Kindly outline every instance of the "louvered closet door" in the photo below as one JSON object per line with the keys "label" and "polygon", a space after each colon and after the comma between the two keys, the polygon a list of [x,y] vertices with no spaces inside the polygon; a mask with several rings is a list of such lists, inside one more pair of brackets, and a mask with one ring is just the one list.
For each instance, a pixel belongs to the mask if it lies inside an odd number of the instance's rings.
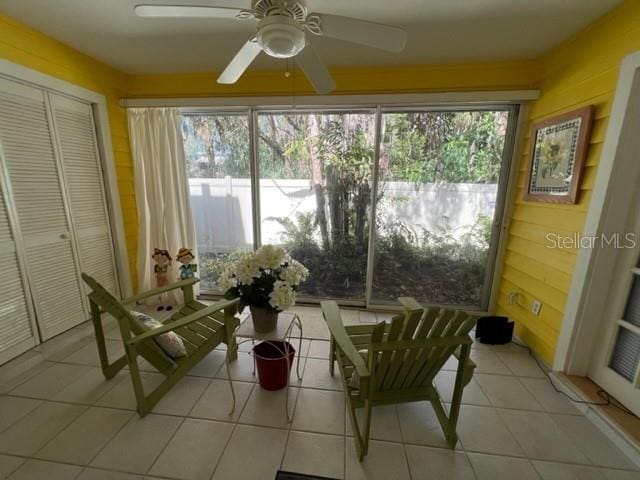
{"label": "louvered closet door", "polygon": [[37,333],[34,327],[34,318],[23,270],[20,263],[13,232],[9,220],[9,214],[5,197],[8,193],[4,175],[4,164],[2,152],[2,145],[0,142],[0,263],[3,269],[0,278],[0,364],[22,353],[37,344]]}
{"label": "louvered closet door", "polygon": [[[95,125],[90,105],[63,97],[50,95],[54,114],[56,133],[60,147],[65,180],[72,218],[76,236],[82,270],[92,276],[113,294],[119,295],[113,252],[113,248],[100,165],[95,137]],[[87,294],[89,289],[85,286]]]}
{"label": "louvered closet door", "polygon": [[45,93],[39,90],[0,79],[0,134],[13,201],[17,215],[23,241],[29,281],[41,336],[45,340],[86,320],[87,316],[81,292],[79,270],[73,244],[69,218],[66,210],[59,168],[56,159]]}

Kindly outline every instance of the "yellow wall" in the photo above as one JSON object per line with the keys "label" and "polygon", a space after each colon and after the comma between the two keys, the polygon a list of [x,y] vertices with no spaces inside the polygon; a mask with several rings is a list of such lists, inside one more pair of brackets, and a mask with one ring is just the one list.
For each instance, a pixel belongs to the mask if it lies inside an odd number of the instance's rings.
{"label": "yellow wall", "polygon": [[[135,265],[137,238],[137,217],[134,193],[132,163],[129,146],[127,123],[125,110],[119,107],[118,102],[121,97],[126,96],[126,76],[122,73],[20,23],[0,14],[0,58],[28,67],[100,93],[106,96],[118,179],[118,184],[123,212],[131,272],[135,273]],[[133,274],[134,287],[136,282]]]}
{"label": "yellow wall", "polygon": [[[335,94],[393,93],[529,89],[539,77],[539,64],[534,61],[516,62],[454,65],[369,68],[333,69],[332,73],[336,82]],[[189,74],[147,75],[129,75],[127,89],[130,97],[192,97],[233,95],[237,96],[288,95],[294,92],[298,95],[314,94],[304,75],[299,72],[286,79],[283,72],[247,72],[235,85],[220,85],[216,83],[217,74],[211,73]]]}
{"label": "yellow wall", "polygon": [[[522,153],[518,185],[498,301],[498,313],[507,314],[517,321],[517,333],[548,362],[552,361],[562,321],[565,304],[576,259],[576,250],[547,249],[546,233],[553,232],[567,235],[582,231],[597,169],[621,62],[624,56],[640,49],[640,1],[629,0],[541,58],[544,78],[539,85],[541,97],[530,106],[529,125],[551,115],[568,111],[587,105],[595,105],[595,120],[591,137],[591,142],[578,204],[565,206],[526,202],[522,200],[525,172],[530,139],[528,134]],[[542,312],[537,317],[529,313],[533,298],[543,302]],[[510,291],[519,291],[521,295],[517,305],[508,304],[507,296]]]}

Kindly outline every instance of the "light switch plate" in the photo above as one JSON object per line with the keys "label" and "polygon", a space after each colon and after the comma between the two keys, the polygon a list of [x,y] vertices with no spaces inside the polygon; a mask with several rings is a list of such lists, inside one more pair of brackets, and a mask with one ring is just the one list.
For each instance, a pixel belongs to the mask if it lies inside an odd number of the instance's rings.
{"label": "light switch plate", "polygon": [[533,300],[531,307],[531,311],[533,315],[539,315],[542,305],[542,303],[538,300]]}

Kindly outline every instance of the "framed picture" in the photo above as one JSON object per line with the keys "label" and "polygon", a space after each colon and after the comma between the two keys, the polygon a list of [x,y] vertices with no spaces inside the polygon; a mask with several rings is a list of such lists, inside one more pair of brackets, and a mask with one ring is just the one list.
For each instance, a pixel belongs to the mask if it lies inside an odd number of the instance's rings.
{"label": "framed picture", "polygon": [[575,204],[588,147],[593,113],[593,107],[590,106],[551,118],[533,125],[529,158],[529,164],[525,186],[524,199],[528,201]]}

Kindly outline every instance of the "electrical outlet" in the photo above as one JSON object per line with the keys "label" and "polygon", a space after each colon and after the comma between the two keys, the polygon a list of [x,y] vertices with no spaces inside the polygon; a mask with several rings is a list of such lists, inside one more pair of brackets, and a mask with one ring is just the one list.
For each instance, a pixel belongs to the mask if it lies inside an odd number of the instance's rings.
{"label": "electrical outlet", "polygon": [[532,314],[538,316],[540,312],[542,305],[542,303],[538,300],[533,300],[532,304],[531,305],[531,310]]}

